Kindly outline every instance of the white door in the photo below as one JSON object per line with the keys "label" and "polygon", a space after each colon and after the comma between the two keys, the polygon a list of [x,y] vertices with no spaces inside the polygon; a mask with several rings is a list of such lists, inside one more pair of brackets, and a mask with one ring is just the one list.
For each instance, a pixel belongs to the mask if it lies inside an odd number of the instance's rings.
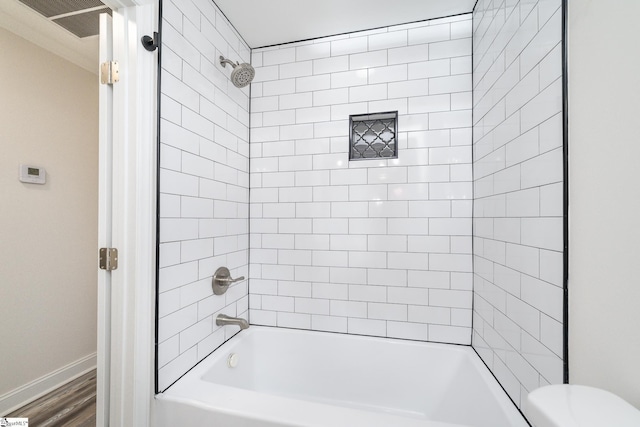
{"label": "white door", "polygon": [[157,30],[158,3],[153,0],[104,0],[113,9],[112,18],[103,14],[100,21],[100,62],[118,61],[120,81],[115,84],[100,84],[99,213],[99,246],[118,248],[118,269],[110,272],[100,270],[98,280],[98,316],[97,427],[120,426],[146,427],[152,424],[154,364],[155,253],[157,136],[156,131],[157,105],[157,53],[145,50],[140,41],[144,35],[150,35]]}
{"label": "white door", "polygon": [[[112,192],[113,138],[113,86],[108,84],[100,84],[99,89],[99,221],[98,240],[99,248],[112,248]],[[100,269],[98,273],[97,370],[97,401],[96,416],[97,426],[109,426],[110,358],[111,338],[111,272]],[[112,18],[107,14],[101,14],[100,19],[99,64],[104,63],[113,59],[113,29]]]}

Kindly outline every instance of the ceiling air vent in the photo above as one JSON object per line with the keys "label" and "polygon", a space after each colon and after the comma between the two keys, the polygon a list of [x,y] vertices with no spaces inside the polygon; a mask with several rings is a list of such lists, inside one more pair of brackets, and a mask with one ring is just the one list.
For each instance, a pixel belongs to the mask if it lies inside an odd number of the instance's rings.
{"label": "ceiling air vent", "polygon": [[107,7],[99,0],[18,0],[22,3],[74,34],[78,37],[82,38],[99,34],[99,15],[102,13],[112,14],[111,9]]}

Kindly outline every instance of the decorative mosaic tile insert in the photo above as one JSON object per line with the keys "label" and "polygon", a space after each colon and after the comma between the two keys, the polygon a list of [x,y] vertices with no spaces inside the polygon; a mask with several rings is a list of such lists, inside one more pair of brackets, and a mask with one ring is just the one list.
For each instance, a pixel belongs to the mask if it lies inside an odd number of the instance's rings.
{"label": "decorative mosaic tile insert", "polygon": [[396,142],[397,128],[397,112],[390,112],[350,116],[350,160],[360,160],[376,158],[397,158],[397,146]]}

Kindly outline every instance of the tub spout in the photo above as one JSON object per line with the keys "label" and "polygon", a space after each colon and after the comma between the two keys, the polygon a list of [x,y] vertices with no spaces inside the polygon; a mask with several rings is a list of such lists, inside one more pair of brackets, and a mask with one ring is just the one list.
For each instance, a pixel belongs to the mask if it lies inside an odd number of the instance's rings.
{"label": "tub spout", "polygon": [[216,325],[220,326],[231,325],[235,325],[239,326],[241,330],[249,328],[249,324],[246,319],[231,317],[223,314],[219,314],[216,318]]}

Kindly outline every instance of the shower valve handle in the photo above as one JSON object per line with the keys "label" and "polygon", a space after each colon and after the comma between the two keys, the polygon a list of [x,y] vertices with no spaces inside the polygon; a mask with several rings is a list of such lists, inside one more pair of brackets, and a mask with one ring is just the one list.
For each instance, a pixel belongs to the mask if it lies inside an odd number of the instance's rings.
{"label": "shower valve handle", "polygon": [[215,295],[220,295],[224,294],[227,290],[230,284],[240,281],[245,279],[244,275],[235,279],[231,278],[228,268],[224,267],[221,267],[216,270],[212,280],[212,285],[213,291]]}

